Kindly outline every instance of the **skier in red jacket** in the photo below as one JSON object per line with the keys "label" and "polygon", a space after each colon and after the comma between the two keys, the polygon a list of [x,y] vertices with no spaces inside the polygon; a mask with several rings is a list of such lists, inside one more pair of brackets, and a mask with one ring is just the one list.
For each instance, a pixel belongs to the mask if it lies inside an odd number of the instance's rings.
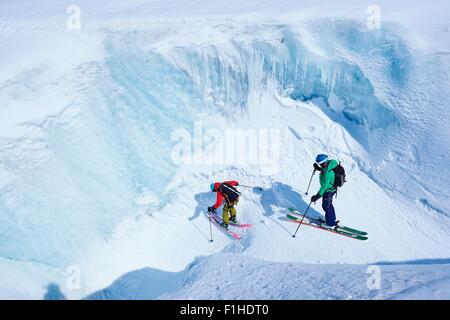
{"label": "skier in red jacket", "polygon": [[232,181],[226,181],[222,183],[218,182],[213,183],[210,185],[211,191],[217,193],[217,198],[216,202],[212,207],[208,207],[208,212],[216,214],[216,209],[222,205],[223,200],[225,200],[225,204],[223,207],[223,212],[222,219],[223,221],[221,225],[227,230],[229,221],[237,224],[236,214],[237,214],[236,210],[234,206],[238,203],[240,192],[234,187],[238,186],[238,181],[230,180]]}

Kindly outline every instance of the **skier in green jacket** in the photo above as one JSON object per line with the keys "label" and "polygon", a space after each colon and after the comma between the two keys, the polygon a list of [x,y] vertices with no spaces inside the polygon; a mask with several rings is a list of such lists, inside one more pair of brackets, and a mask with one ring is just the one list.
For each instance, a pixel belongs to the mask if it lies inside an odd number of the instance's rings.
{"label": "skier in green jacket", "polygon": [[319,154],[316,158],[316,160],[314,164],[314,168],[320,172],[320,188],[317,194],[311,197],[311,202],[315,202],[321,198],[322,198],[322,208],[325,212],[325,220],[321,226],[328,229],[334,229],[337,225],[335,210],[332,202],[334,196],[336,192],[336,188],[334,187],[335,179],[335,172],[332,170],[337,167],[340,163],[336,160],[331,160],[327,155],[323,154]]}

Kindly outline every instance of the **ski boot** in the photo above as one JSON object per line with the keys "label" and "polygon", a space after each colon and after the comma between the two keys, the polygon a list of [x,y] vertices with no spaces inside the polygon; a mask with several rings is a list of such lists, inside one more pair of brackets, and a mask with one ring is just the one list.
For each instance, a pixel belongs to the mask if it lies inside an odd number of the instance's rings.
{"label": "ski boot", "polygon": [[229,230],[229,228],[228,223],[224,222],[223,222],[220,224],[222,228],[223,227],[225,230]]}
{"label": "ski boot", "polygon": [[230,219],[231,222],[237,224],[238,222],[236,216],[231,216]]}

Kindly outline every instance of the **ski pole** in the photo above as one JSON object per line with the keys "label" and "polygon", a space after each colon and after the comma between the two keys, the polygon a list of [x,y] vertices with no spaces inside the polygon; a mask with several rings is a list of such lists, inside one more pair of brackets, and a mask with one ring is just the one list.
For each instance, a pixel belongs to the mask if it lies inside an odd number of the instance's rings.
{"label": "ski pole", "polygon": [[309,189],[314,175],[316,171],[315,167],[313,170],[313,172],[310,179],[307,190],[305,194],[306,195],[308,195]]}
{"label": "ski pole", "polygon": [[259,186],[254,187],[240,184],[238,186],[242,187],[249,188],[253,189],[254,188],[260,191],[264,190],[263,189],[262,187],[257,187]]}
{"label": "ski pole", "polygon": [[308,211],[312,203],[313,202],[310,202],[300,222],[293,236],[295,238],[298,231]]}
{"label": "ski pole", "polygon": [[209,215],[210,229],[210,234],[211,240],[208,242],[213,242],[212,233],[212,225],[211,218],[212,220],[211,214],[209,211]]}

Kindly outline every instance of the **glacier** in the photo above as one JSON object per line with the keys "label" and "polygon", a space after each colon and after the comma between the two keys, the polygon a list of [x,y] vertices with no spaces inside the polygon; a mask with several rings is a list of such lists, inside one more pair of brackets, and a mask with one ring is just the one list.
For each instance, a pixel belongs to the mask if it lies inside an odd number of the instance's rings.
{"label": "glacier", "polygon": [[[28,11],[10,1],[2,5],[0,23],[1,64],[0,91],[0,265],[3,274],[31,283],[26,291],[21,293],[13,280],[1,291],[0,297],[43,298],[47,284],[56,282],[68,297],[81,298],[107,287],[127,272],[147,267],[172,273],[182,272],[198,255],[211,255],[224,250],[278,263],[338,264],[368,264],[380,262],[448,258],[450,251],[448,230],[450,209],[447,182],[450,170],[445,164],[450,155],[447,140],[450,131],[447,107],[450,102],[448,19],[415,33],[418,28],[394,16],[378,30],[368,30],[364,18],[331,10],[328,16],[305,5],[304,13],[294,1],[282,1],[276,11],[268,1],[260,5],[260,12],[252,12],[252,3],[231,5],[218,1],[208,7],[199,3],[184,7],[172,1],[165,5],[157,1],[118,2],[100,11],[101,5],[80,1],[84,21],[80,31],[66,30],[66,7],[49,2],[40,6],[25,2]],[[350,173],[349,187],[339,195],[336,206],[348,223],[368,229],[373,239],[366,245],[337,241],[310,230],[303,230],[304,249],[293,255],[298,243],[288,243],[288,225],[280,219],[287,206],[307,207],[302,195],[311,173],[311,162],[317,152],[325,152],[344,161]],[[256,128],[281,130],[281,153],[276,172],[270,175],[254,165],[185,165],[172,162],[173,130],[183,129],[194,135],[198,120],[206,128],[227,129]],[[239,212],[255,225],[240,245],[220,236],[212,246],[206,240],[207,222],[202,211],[214,200],[207,190],[211,180],[232,178],[265,187],[263,194],[246,191]],[[68,266],[81,266],[83,285],[77,290],[65,289]],[[429,36],[433,45],[423,44]],[[335,254],[325,254],[328,247]],[[318,206],[313,213],[321,214]]]}

